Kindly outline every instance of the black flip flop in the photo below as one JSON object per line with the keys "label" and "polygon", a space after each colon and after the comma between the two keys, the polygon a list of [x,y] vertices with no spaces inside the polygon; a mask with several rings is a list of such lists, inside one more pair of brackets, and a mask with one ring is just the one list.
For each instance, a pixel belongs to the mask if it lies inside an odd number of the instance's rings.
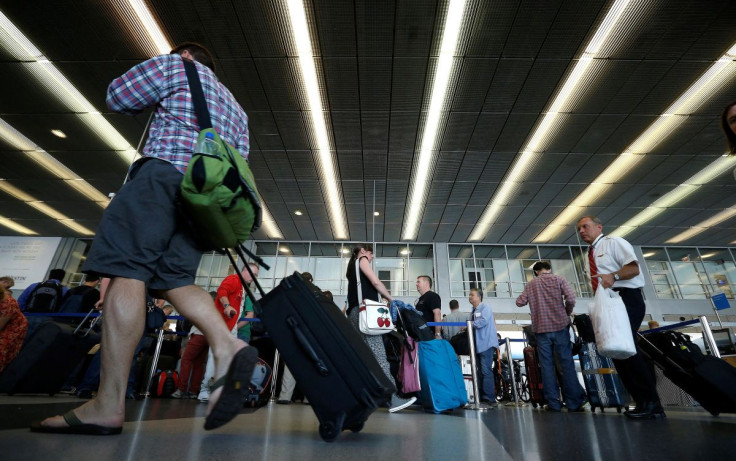
{"label": "black flip flop", "polygon": [[204,430],[210,430],[215,429],[227,423],[240,413],[243,407],[243,399],[247,395],[255,364],[258,358],[258,350],[251,346],[247,346],[235,354],[226,375],[215,381],[211,387],[211,393],[220,387],[224,388],[205,421]]}
{"label": "black flip flop", "polygon": [[96,435],[116,435],[122,433],[122,426],[118,427],[110,427],[83,423],[76,415],[72,410],[63,415],[63,417],[68,426],[60,427],[41,426],[41,421],[35,421],[31,423],[30,428],[32,432],[48,433],[67,434]]}

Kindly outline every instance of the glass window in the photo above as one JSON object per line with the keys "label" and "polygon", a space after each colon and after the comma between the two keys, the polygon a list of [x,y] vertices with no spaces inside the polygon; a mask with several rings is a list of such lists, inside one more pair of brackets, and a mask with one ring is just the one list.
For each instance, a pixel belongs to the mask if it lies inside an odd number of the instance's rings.
{"label": "glass window", "polygon": [[573,255],[573,262],[579,284],[579,290],[578,294],[582,297],[593,298],[592,288],[588,264],[588,246],[581,246],[579,247],[570,247]]}
{"label": "glass window", "polygon": [[539,246],[540,260],[549,262],[553,273],[564,278],[574,290],[576,297],[582,297],[582,290],[577,275],[573,261],[571,257],[570,247],[566,246],[554,247]]}
{"label": "glass window", "polygon": [[[378,277],[384,284],[389,292],[393,296],[410,296],[414,293],[409,293],[408,276],[408,260],[409,250],[407,244],[377,244],[373,251],[376,257],[374,260],[374,269]],[[415,292],[412,283],[412,291]]]}
{"label": "glass window", "polygon": [[516,297],[522,293],[525,286],[528,281],[532,280],[533,276],[532,266],[539,260],[539,254],[536,246],[507,246],[510,282],[512,290],[511,297]]}
{"label": "glass window", "polygon": [[308,270],[313,276],[314,280],[314,284],[324,291],[329,291],[334,295],[346,294],[345,266],[350,256],[350,248],[340,243],[313,243],[311,246]]}
{"label": "glass window", "polygon": [[504,246],[479,245],[475,245],[475,258],[477,274],[476,278],[483,288],[485,297],[510,297],[510,283],[509,268],[506,256],[506,250]]}
{"label": "glass window", "polygon": [[733,299],[735,277],[736,275],[736,269],[730,253],[727,249],[707,248],[699,248],[700,256],[703,266],[711,286],[711,294],[721,293],[725,293],[727,297]]}
{"label": "glass window", "polygon": [[267,292],[275,286],[275,270],[278,251],[278,244],[274,242],[256,242],[254,253],[263,259],[264,263],[270,266],[268,270],[262,267],[260,268],[258,280],[264,290]]}
{"label": "glass window", "polygon": [[277,256],[274,272],[274,280],[275,284],[279,284],[282,279],[296,272],[306,272],[309,265],[309,243],[283,242],[278,245],[278,258]]}
{"label": "glass window", "polygon": [[434,270],[433,245],[420,245],[407,245],[408,249],[408,279],[407,284],[410,295],[420,296],[416,291],[415,284],[416,280],[419,276],[426,275],[432,278],[432,290],[436,292],[437,278]]}
{"label": "glass window", "polygon": [[642,252],[645,259],[645,263],[654,287],[656,294],[659,299],[677,299],[681,298],[675,277],[667,253],[664,248],[656,248],[642,247]]}
{"label": "glass window", "polygon": [[708,281],[706,272],[702,263],[699,259],[699,255],[697,249],[693,248],[677,247],[667,247],[667,251],[670,259],[673,273],[680,290],[683,299],[702,299],[707,297],[708,291]]}
{"label": "glass window", "polygon": [[450,285],[451,297],[464,297],[468,295],[469,289],[476,286],[477,280],[480,274],[475,272],[475,266],[473,258],[473,245],[457,245],[449,244],[448,249],[450,276]]}

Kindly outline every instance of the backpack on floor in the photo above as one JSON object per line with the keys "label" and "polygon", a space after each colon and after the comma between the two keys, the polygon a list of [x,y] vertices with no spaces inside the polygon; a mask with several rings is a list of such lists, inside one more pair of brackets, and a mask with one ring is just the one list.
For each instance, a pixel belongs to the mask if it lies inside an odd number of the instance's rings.
{"label": "backpack on floor", "polygon": [[174,370],[166,370],[164,371],[158,370],[152,381],[150,392],[151,396],[164,398],[169,397],[174,393],[179,386],[179,374]]}
{"label": "backpack on floor", "polygon": [[63,293],[61,284],[53,280],[47,280],[37,285],[32,291],[29,296],[29,300],[26,304],[25,311],[33,313],[48,313],[57,312],[60,307]]}
{"label": "backpack on floor", "polygon": [[265,405],[268,401],[270,394],[266,391],[268,390],[272,375],[272,370],[268,363],[259,357],[254,368],[250,383],[248,395],[244,399],[244,406],[253,408]]}

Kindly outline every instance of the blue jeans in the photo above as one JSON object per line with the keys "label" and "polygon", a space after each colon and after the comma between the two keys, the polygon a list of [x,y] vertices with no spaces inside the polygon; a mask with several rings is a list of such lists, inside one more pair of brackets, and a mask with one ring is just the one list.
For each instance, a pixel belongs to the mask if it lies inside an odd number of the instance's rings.
{"label": "blue jeans", "polygon": [[568,409],[577,409],[582,405],[585,399],[585,393],[579,382],[575,371],[569,332],[567,328],[559,331],[544,333],[536,333],[537,346],[542,375],[543,393],[550,407],[557,410],[561,409],[562,404],[559,399],[559,392],[554,354],[556,354],[559,361],[562,375],[561,379],[563,398]]}
{"label": "blue jeans", "polygon": [[493,371],[493,363],[495,348],[492,347],[485,351],[476,354],[479,363],[480,371],[478,375],[479,389],[481,396],[480,400],[489,400],[491,403],[496,401],[495,385]]}

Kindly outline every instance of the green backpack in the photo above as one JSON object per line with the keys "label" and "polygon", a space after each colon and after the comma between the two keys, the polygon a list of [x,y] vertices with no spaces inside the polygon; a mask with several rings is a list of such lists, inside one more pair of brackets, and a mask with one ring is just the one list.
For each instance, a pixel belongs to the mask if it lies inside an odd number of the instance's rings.
{"label": "green backpack", "polygon": [[212,126],[200,81],[194,63],[184,58],[185,68],[200,129],[197,145],[183,178],[181,185],[181,194],[183,203],[197,237],[207,250],[237,247],[261,226],[261,206],[254,178],[247,162],[236,149],[225,142]]}

